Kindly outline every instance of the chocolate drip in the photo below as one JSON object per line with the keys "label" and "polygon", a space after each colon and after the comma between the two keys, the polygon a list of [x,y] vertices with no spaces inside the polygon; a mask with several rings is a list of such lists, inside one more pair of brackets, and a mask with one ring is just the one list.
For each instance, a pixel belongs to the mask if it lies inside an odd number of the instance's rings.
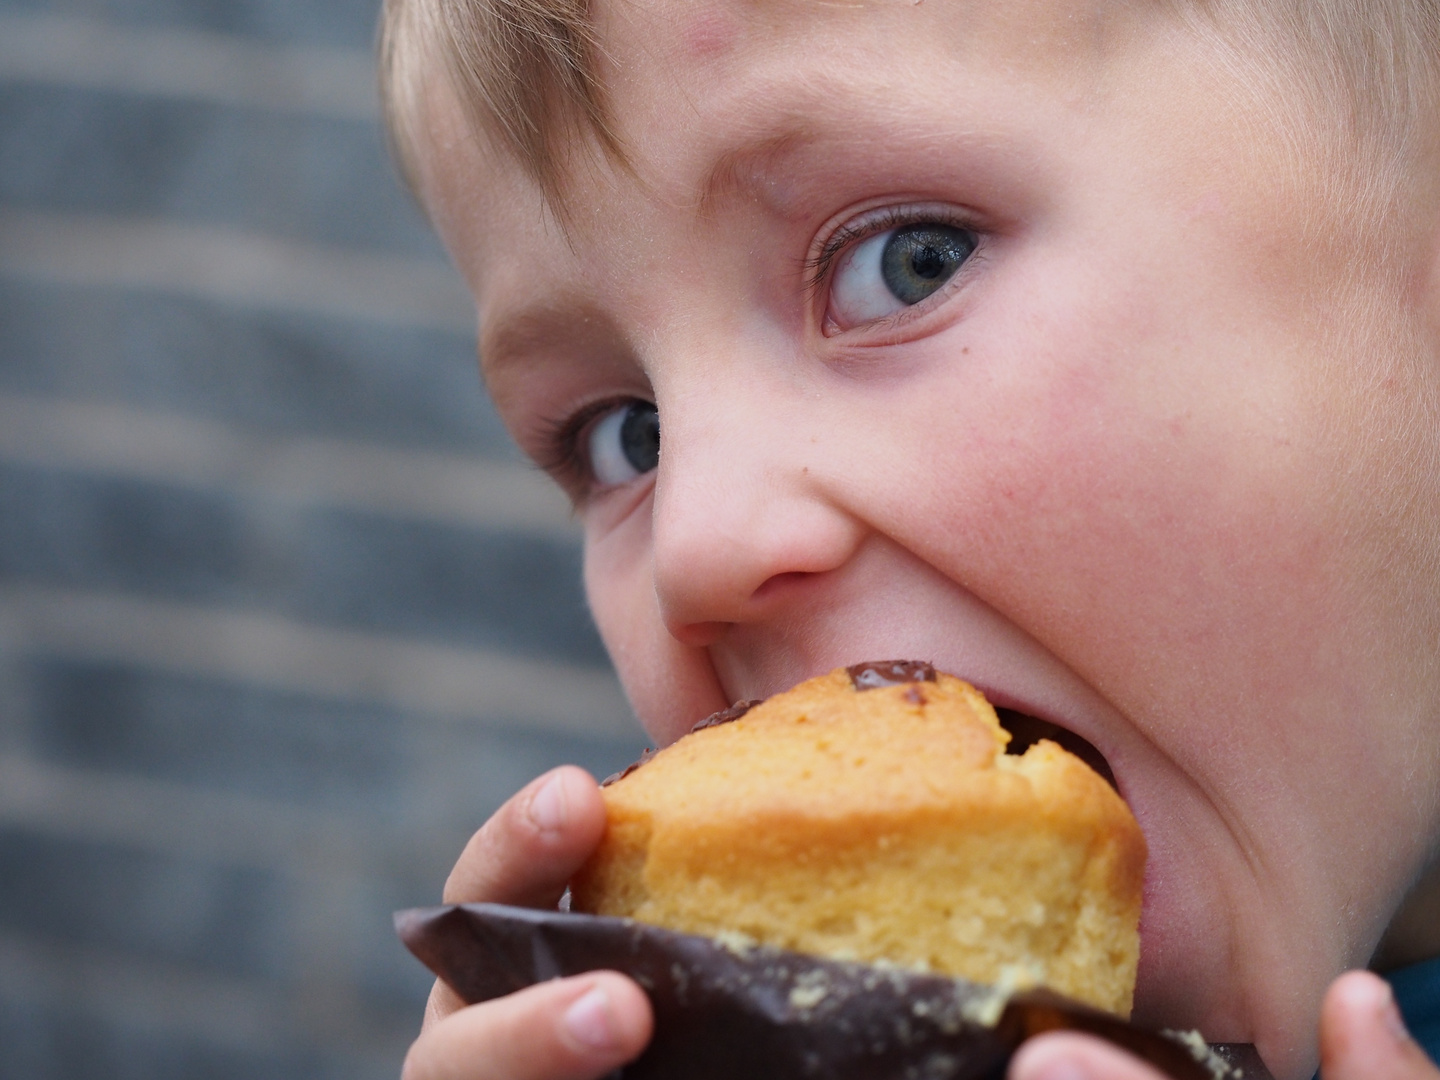
{"label": "chocolate drip", "polygon": [[719,711],[700,721],[692,727],[691,733],[722,725],[740,719],[756,706],[762,703],[764,699],[741,700],[723,710]]}
{"label": "chocolate drip", "polygon": [[935,682],[937,677],[935,667],[930,662],[895,660],[896,661],[869,662],[853,665],[846,669],[854,688],[859,691],[918,682]]}
{"label": "chocolate drip", "polygon": [[[740,701],[725,709],[717,712],[695,724],[690,733],[722,725],[741,718],[755,706],[761,704],[762,699]],[[647,748],[639,759],[621,771],[613,774],[602,781],[601,786],[606,787],[627,777],[649,761],[658,751],[654,748]]]}
{"label": "chocolate drip", "polygon": [[1022,754],[1042,738],[1055,743],[1087,764],[1113,788],[1118,788],[1112,769],[1096,747],[1081,737],[1055,724],[1006,708],[997,708],[996,713],[1001,725],[1012,736],[1005,753],[1012,755]]}
{"label": "chocolate drip", "polygon": [[611,775],[601,782],[601,787],[606,787],[628,776],[650,760],[658,751],[654,748],[646,748],[639,759],[621,771]]}

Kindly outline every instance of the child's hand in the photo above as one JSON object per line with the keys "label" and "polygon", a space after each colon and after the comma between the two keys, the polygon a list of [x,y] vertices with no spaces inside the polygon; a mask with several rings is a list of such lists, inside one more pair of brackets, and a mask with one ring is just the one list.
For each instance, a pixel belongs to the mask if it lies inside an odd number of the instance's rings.
{"label": "child's hand", "polygon": [[[1440,1070],[1406,1031],[1387,983],[1371,973],[1356,971],[1343,975],[1332,984],[1323,1003],[1320,1028],[1322,1080],[1440,1080]],[[1058,1033],[1028,1041],[1013,1059],[1007,1080],[1166,1080],[1161,1073],[1111,1044],[1085,1035]]]}
{"label": "child's hand", "polygon": [[[615,972],[598,972],[541,984],[501,999],[467,1008],[445,984],[437,982],[430,998],[422,1033],[407,1055],[402,1080],[593,1080],[638,1055],[650,1038],[653,1020],[648,999],[633,981]],[[596,782],[579,768],[564,767],[540,777],[505,804],[471,839],[444,887],[445,902],[493,902],[554,909],[570,879],[601,840],[606,815]]]}

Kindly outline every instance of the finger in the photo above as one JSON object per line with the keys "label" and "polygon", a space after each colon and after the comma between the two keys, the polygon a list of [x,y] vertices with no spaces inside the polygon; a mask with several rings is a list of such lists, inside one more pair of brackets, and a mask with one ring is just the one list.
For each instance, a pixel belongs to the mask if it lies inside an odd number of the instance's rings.
{"label": "finger", "polygon": [[1023,1044],[1012,1059],[1007,1075],[1009,1080],[1167,1080],[1163,1073],[1123,1050],[1098,1038],[1073,1032],[1055,1032],[1030,1039]]}
{"label": "finger", "polygon": [[1440,1071],[1410,1035],[1396,1006],[1391,988],[1384,980],[1369,972],[1353,971],[1341,976],[1329,988],[1321,1009],[1321,1068],[1326,1080],[1440,1080]]}
{"label": "finger", "polygon": [[632,980],[613,972],[597,972],[569,979],[546,982],[492,1002],[466,1008],[429,1028],[411,1048],[404,1065],[402,1080],[593,1080],[637,1057],[649,1040],[654,1024],[649,1001]]}
{"label": "finger", "polygon": [[568,882],[597,846],[605,828],[605,807],[595,780],[578,767],[564,766],[541,776],[508,801],[470,840],[445,885],[444,898],[448,903],[493,902],[538,907],[554,907]]}
{"label": "finger", "polygon": [[427,1002],[421,1031],[427,1030],[434,1024],[465,1007],[465,1003],[454,990],[442,981],[437,979],[433,986]]}

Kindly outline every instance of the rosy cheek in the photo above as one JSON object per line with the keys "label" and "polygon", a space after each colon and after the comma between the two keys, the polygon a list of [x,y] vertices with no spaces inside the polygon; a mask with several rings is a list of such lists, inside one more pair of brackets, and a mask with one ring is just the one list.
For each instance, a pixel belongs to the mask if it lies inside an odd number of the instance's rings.
{"label": "rosy cheek", "polygon": [[[1170,749],[1202,772],[1226,768],[1202,730],[1219,713],[1265,715],[1264,699],[1278,705],[1317,674],[1296,661],[1333,620],[1320,562],[1332,529],[1304,455],[1276,440],[1287,420],[1303,430],[1307,405],[1282,372],[1249,362],[1227,371],[1221,362],[1192,364],[1165,352],[1120,348],[1134,339],[1134,311],[1113,311],[1101,322],[1093,307],[1044,327],[1005,357],[988,356],[980,343],[972,352],[971,385],[984,409],[963,446],[949,448],[951,461],[964,461],[958,482],[933,507],[937,519],[948,521],[954,541],[938,554],[957,577],[1024,626],[1126,712],[1152,726],[1151,734],[1176,740]],[[1278,752],[1285,738],[1283,725],[1269,722],[1224,732],[1229,751]]]}

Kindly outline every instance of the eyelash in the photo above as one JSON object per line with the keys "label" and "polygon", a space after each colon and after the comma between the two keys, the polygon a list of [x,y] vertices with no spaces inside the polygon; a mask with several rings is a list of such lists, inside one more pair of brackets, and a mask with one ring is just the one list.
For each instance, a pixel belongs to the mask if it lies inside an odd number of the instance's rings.
{"label": "eyelash", "polygon": [[813,299],[829,277],[835,263],[848,247],[879,233],[923,222],[937,222],[983,235],[974,223],[953,212],[919,210],[905,207],[888,207],[876,214],[866,215],[841,225],[830,235],[817,253],[805,260],[804,267],[807,273],[806,287]]}
{"label": "eyelash", "polygon": [[566,416],[541,420],[540,450],[535,459],[538,467],[553,477],[568,491],[582,493],[572,496],[578,505],[591,485],[591,467],[583,447],[585,430],[597,419],[617,407],[635,399],[627,396],[602,399],[586,405]]}

